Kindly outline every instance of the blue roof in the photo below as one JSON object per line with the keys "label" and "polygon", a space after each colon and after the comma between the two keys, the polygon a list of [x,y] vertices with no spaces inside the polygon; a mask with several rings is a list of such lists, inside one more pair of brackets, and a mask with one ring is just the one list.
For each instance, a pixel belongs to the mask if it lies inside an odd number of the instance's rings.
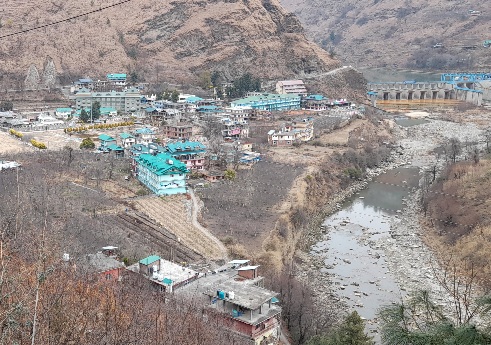
{"label": "blue roof", "polygon": [[112,145],[107,146],[107,149],[114,151],[124,151],[124,149],[118,145],[114,144],[110,144]]}
{"label": "blue roof", "polygon": [[155,134],[155,133],[152,129],[145,127],[146,128],[142,128],[135,130],[136,135],[137,134]]}
{"label": "blue roof", "polygon": [[152,107],[147,107],[145,110],[145,111],[150,113],[151,112],[157,111],[156,110],[156,108]]}
{"label": "blue roof", "polygon": [[70,112],[74,110],[71,108],[58,108],[57,107],[56,112]]}
{"label": "blue roof", "polygon": [[107,74],[107,79],[111,80],[120,79],[126,79],[127,75],[124,73],[110,73],[112,74]]}
{"label": "blue roof", "polygon": [[123,133],[120,134],[120,138],[124,139],[133,138],[135,137],[131,135],[131,134],[123,132]]}
{"label": "blue roof", "polygon": [[140,144],[135,144],[131,146],[130,150],[132,153],[132,154],[136,155],[145,153],[149,153],[149,149],[146,145]]}
{"label": "blue roof", "polygon": [[139,263],[145,265],[149,265],[161,259],[160,257],[155,255],[152,255],[139,261]]}
{"label": "blue roof", "polygon": [[173,281],[172,280],[168,278],[164,278],[162,281],[162,283],[166,284],[167,285],[172,285]]}
{"label": "blue roof", "polygon": [[149,154],[141,154],[135,159],[138,164],[144,166],[149,170],[158,176],[180,173],[188,173],[189,171],[184,163],[181,162],[170,155],[166,153],[160,153],[156,155]]}
{"label": "blue roof", "polygon": [[327,100],[327,98],[322,95],[316,94],[312,94],[314,95],[309,95],[306,97],[304,98],[307,100],[317,100],[315,101]]}
{"label": "blue roof", "polygon": [[105,134],[100,134],[98,138],[102,141],[115,141],[115,139],[110,136]]}
{"label": "blue roof", "polygon": [[82,78],[77,81],[80,83],[91,83],[93,82],[92,79],[88,78]]}
{"label": "blue roof", "polygon": [[196,96],[191,96],[187,98],[184,100],[188,103],[195,103],[200,101],[204,99],[201,98]]}
{"label": "blue roof", "polygon": [[108,114],[112,112],[117,112],[117,110],[113,107],[100,107],[100,113],[102,114],[106,114],[106,113]]}
{"label": "blue roof", "polygon": [[197,142],[186,141],[184,142],[168,143],[166,146],[169,153],[174,154],[178,154],[180,153],[185,154],[191,152],[205,152],[206,147],[201,143]]}

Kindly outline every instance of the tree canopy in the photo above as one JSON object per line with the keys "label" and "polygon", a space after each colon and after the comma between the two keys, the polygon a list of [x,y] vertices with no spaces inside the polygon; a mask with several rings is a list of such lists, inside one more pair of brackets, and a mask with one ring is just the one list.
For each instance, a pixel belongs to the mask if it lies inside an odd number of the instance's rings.
{"label": "tree canopy", "polygon": [[327,334],[315,336],[308,341],[306,345],[370,345],[374,344],[373,340],[364,331],[364,322],[356,311],[352,311],[343,321],[340,325]]}

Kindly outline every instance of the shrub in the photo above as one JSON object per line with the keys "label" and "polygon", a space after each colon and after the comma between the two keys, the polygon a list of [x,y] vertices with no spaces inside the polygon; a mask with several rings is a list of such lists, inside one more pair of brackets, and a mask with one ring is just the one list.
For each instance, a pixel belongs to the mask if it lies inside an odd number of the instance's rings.
{"label": "shrub", "polygon": [[44,143],[36,141],[35,139],[31,139],[30,142],[33,146],[39,149],[47,149],[47,147]]}
{"label": "shrub", "polygon": [[232,169],[227,169],[224,175],[226,179],[230,180],[234,180],[236,177],[236,172]]}
{"label": "shrub", "polygon": [[21,139],[23,136],[23,134],[19,132],[12,129],[10,129],[9,132],[10,134],[15,136],[16,137]]}
{"label": "shrub", "polygon": [[95,144],[92,140],[91,138],[84,138],[81,143],[80,145],[80,149],[93,149],[95,148]]}

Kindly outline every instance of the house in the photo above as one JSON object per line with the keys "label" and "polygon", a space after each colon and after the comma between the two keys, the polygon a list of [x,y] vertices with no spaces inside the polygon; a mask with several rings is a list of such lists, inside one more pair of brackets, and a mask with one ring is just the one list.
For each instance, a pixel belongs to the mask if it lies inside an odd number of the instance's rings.
{"label": "house", "polygon": [[154,286],[163,292],[171,293],[183,286],[184,286],[194,281],[198,278],[198,273],[190,268],[163,259],[156,255],[152,255],[141,260],[136,264],[129,266],[127,269],[133,272],[141,274],[144,277],[150,280]]}
{"label": "house", "polygon": [[221,132],[224,139],[229,140],[236,140],[240,138],[247,138],[249,134],[249,127],[246,121],[234,121],[228,118],[222,118],[221,121],[222,128]]}
{"label": "house", "polygon": [[124,148],[123,148],[120,146],[115,144],[111,144],[107,146],[107,151],[112,152],[114,152],[116,156],[121,157],[125,156],[124,155]]}
{"label": "house", "polygon": [[192,124],[188,123],[178,123],[174,125],[167,125],[163,127],[163,130],[166,137],[170,139],[188,139],[192,136],[193,132],[193,128]]}
{"label": "house", "polygon": [[272,111],[279,111],[299,109],[301,104],[301,96],[297,94],[271,94],[265,93],[258,96],[252,96],[237,100],[231,102],[231,108],[242,107],[251,107],[252,109]]}
{"label": "house", "polygon": [[161,258],[160,257],[155,255],[151,255],[151,256],[145,258],[139,261],[138,265],[139,265],[138,273],[139,271],[139,273],[144,275],[149,276],[153,275],[153,272],[156,271],[160,270],[160,262]]}
{"label": "house", "polygon": [[211,171],[203,173],[203,177],[208,181],[210,182],[214,182],[225,179],[225,176],[223,172]]}
{"label": "house", "polygon": [[125,86],[127,81],[127,75],[124,73],[110,73],[112,74],[107,74],[107,81],[116,86]]}
{"label": "house", "polygon": [[166,146],[168,153],[173,157],[177,159],[186,165],[187,169],[194,170],[200,170],[204,169],[205,158],[204,157],[206,150],[205,146],[199,142],[183,141],[179,142],[175,142],[169,143]]}
{"label": "house", "polygon": [[[90,254],[85,257],[89,267],[93,270],[99,275],[101,280],[107,280],[118,281],[120,280],[125,269],[124,264],[116,259],[114,255],[108,255],[106,250],[95,254]],[[111,248],[117,248],[116,246]]]}
{"label": "house", "polygon": [[207,298],[205,314],[208,319],[217,318],[223,320],[222,327],[251,341],[251,344],[260,345],[269,345],[278,344],[281,330],[281,308],[277,303],[277,293],[263,287],[264,278],[258,275],[258,266],[235,264],[227,270],[226,274],[216,274],[217,277],[205,278],[209,282],[203,282],[203,293]]}
{"label": "house", "polygon": [[323,96],[324,95],[312,94],[314,95],[309,95],[303,98],[302,101],[302,109],[309,110],[318,111],[322,111],[327,110],[330,106],[330,100]]}
{"label": "house", "polygon": [[111,145],[117,145],[116,139],[115,139],[110,136],[105,134],[101,134],[98,138],[100,141],[99,151],[108,152],[108,147]]}
{"label": "house", "polygon": [[72,116],[73,110],[72,108],[57,108],[55,111],[55,117],[61,119],[67,119]]}
{"label": "house", "polygon": [[288,94],[303,95],[307,95],[307,90],[303,81],[301,80],[285,80],[283,81],[278,81],[276,84],[276,92],[279,94]]}
{"label": "house", "polygon": [[100,115],[106,117],[112,117],[117,116],[117,110],[113,107],[100,107]]}
{"label": "house", "polygon": [[128,133],[127,133],[124,132],[119,135],[121,139],[121,144],[124,149],[130,149],[136,142],[136,140],[134,136]]}
{"label": "house", "polygon": [[148,187],[152,192],[158,195],[169,195],[186,193],[186,185],[185,183],[186,177],[189,172],[185,164],[179,161],[167,153],[159,153],[155,154],[141,154],[134,159],[136,163],[136,173],[138,180]]}
{"label": "house", "polygon": [[134,135],[135,137],[136,143],[140,144],[144,144],[147,145],[154,142],[156,138],[156,134],[154,130],[150,128],[144,127],[146,128],[141,128],[134,131]]}
{"label": "house", "polygon": [[270,130],[267,134],[268,136],[268,144],[275,146],[290,146],[296,143],[305,142],[311,140],[313,137],[313,118],[306,118],[302,119],[297,119],[286,125],[278,131],[274,130]]}

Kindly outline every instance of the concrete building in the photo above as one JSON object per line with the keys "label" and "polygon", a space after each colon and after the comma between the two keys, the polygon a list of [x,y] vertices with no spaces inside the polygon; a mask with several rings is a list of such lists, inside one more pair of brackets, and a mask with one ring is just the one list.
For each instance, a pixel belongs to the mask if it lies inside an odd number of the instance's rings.
{"label": "concrete building", "polygon": [[147,145],[154,142],[156,139],[156,134],[154,130],[150,128],[144,127],[146,128],[140,128],[134,131],[134,135],[136,140],[136,143],[139,144]]}
{"label": "concrete building", "polygon": [[124,73],[112,73],[106,75],[108,82],[116,86],[126,86],[127,80],[127,75]]}
{"label": "concrete building", "polygon": [[233,260],[223,267],[193,283],[192,288],[199,293],[201,291],[204,297],[203,302],[205,306],[205,317],[211,320],[222,328],[249,340],[252,345],[271,345],[278,344],[281,330],[281,308],[278,304],[277,293],[264,288],[264,278],[258,275],[258,266],[248,264],[250,260]]}
{"label": "concrete building", "polygon": [[76,109],[86,108],[90,108],[94,102],[99,102],[102,107],[110,107],[123,112],[128,113],[135,112],[141,109],[141,105],[140,98],[141,100],[140,90],[133,88],[123,91],[97,92],[93,92],[90,90],[85,88],[74,94],[72,98],[75,102]]}
{"label": "concrete building", "polygon": [[155,155],[151,154],[141,154],[134,159],[136,163],[136,175],[139,181],[145,185],[154,193],[158,195],[164,195],[181,194],[186,193],[186,177],[189,172],[185,164],[179,161],[167,153],[159,153]]}
{"label": "concrete building", "polygon": [[188,123],[178,123],[174,125],[167,125],[163,127],[163,130],[166,137],[170,139],[190,139],[193,133],[193,128],[192,124]]}
{"label": "concrete building", "polygon": [[277,131],[276,130],[272,130],[268,132],[268,144],[275,146],[290,146],[294,144],[308,141],[313,138],[313,118],[306,118],[302,119],[299,119],[292,121]]}
{"label": "concrete building", "polygon": [[122,142],[121,146],[125,149],[130,149],[136,142],[136,140],[134,136],[128,133],[124,133],[124,132],[120,134],[121,144]]}
{"label": "concrete building", "polygon": [[72,117],[73,110],[72,108],[57,108],[55,111],[55,117],[61,119],[68,119],[71,115]]}
{"label": "concrete building", "polygon": [[278,81],[276,84],[276,92],[279,94],[290,94],[303,95],[307,95],[307,90],[303,81],[301,80],[285,80],[283,81]]}
{"label": "concrete building", "polygon": [[192,282],[198,278],[198,273],[191,269],[166,260],[156,255],[152,255],[141,260],[137,263],[126,268],[133,272],[140,274],[151,281],[154,286],[162,292],[171,293],[180,288]]}
{"label": "concrete building", "polygon": [[109,146],[113,145],[117,145],[116,139],[110,136],[105,134],[101,134],[98,138],[100,142],[99,150],[104,152],[108,151]]}
{"label": "concrete building", "polygon": [[261,110],[276,111],[282,111],[289,110],[300,109],[301,101],[301,96],[294,94],[271,94],[265,93],[258,96],[254,96],[248,97],[231,102],[231,108],[242,107],[249,107],[253,109]]}
{"label": "concrete building", "polygon": [[221,121],[222,128],[221,131],[222,135],[225,140],[236,140],[240,138],[247,138],[249,135],[249,126],[246,121],[234,121],[228,118],[222,118]]}
{"label": "concrete building", "polygon": [[181,142],[168,143],[166,146],[167,150],[172,156],[180,161],[186,165],[187,169],[192,170],[204,170],[206,148],[202,143],[198,142],[185,141]]}

